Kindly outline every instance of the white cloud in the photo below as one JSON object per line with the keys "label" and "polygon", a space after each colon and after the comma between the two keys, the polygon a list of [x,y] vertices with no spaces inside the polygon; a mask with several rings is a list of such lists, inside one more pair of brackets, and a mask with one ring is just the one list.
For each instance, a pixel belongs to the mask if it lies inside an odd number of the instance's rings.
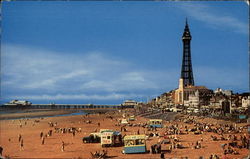
{"label": "white cloud", "polygon": [[112,100],[127,99],[139,97],[143,97],[146,95],[134,94],[124,94],[113,93],[105,95],[92,94],[94,95],[78,94],[64,94],[50,95],[46,94],[40,95],[28,95],[14,96],[10,96],[11,99],[19,99],[36,100]]}
{"label": "white cloud", "polygon": [[90,72],[86,70],[78,70],[76,71],[75,71],[68,73],[63,74],[51,77],[48,77],[48,79],[43,79],[40,81],[35,81],[23,86],[23,87],[28,88],[42,88],[55,89],[55,84],[56,86],[57,82],[64,80],[69,80],[73,78],[77,78],[90,74]]}
{"label": "white cloud", "polygon": [[57,52],[53,52],[45,50],[41,50],[33,48],[28,48],[20,46],[5,45],[3,47],[2,62],[2,75],[9,79],[4,79],[5,84],[11,85],[14,87],[22,89],[34,89],[38,88],[49,89],[54,89],[60,87],[60,82],[67,81],[70,83],[71,80],[75,81],[78,80],[84,81],[91,78],[104,75],[104,73],[108,71],[112,72],[110,68],[115,67],[124,66],[123,62],[115,61],[110,60],[99,53],[93,52],[88,53],[84,55],[79,55],[75,56],[70,54],[61,54]]}
{"label": "white cloud", "polygon": [[183,3],[179,5],[179,9],[180,8],[185,11],[188,15],[198,20],[208,24],[208,25],[212,27],[222,29],[220,28],[226,29],[230,29],[234,32],[242,33],[248,35],[248,24],[241,21],[235,17],[234,17],[231,15],[226,15],[220,11],[216,10],[215,9],[208,5],[195,3]]}
{"label": "white cloud", "polygon": [[[126,92],[130,97],[132,93],[136,97],[137,92],[142,92],[146,95],[156,91],[160,88],[165,88],[161,86],[162,82],[158,77],[167,75],[167,73],[162,73],[161,71],[147,70],[138,70],[135,65],[123,60],[118,60],[113,57],[109,57],[103,53],[99,52],[91,52],[79,54],[80,53],[68,53],[64,54],[56,52],[34,48],[29,48],[24,46],[10,45],[3,45],[2,58],[2,83],[1,83],[4,96],[10,98],[10,95],[4,93],[10,91],[13,95],[17,92],[21,92],[29,94],[33,92],[33,94],[48,94],[44,95],[29,96],[30,98],[35,99],[42,98],[40,99],[65,98],[69,96],[64,94],[71,94],[69,98],[85,98],[84,95],[72,95],[73,94],[89,94],[85,97],[100,99],[106,99],[122,97],[116,94],[111,93]],[[61,94],[56,96],[51,96],[52,92],[54,94]],[[92,96],[90,94],[97,94]]]}
{"label": "white cloud", "polygon": [[129,72],[127,73],[122,75],[121,78],[126,80],[131,81],[132,80],[133,81],[144,82],[145,80],[145,79],[141,73],[137,72]]}

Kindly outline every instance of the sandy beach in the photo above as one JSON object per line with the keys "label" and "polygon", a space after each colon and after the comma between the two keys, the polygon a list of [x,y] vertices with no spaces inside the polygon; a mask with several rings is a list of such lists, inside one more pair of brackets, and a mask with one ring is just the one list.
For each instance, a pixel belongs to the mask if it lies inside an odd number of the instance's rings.
{"label": "sandy beach", "polygon": [[[152,154],[149,152],[145,154],[122,154],[123,147],[114,147],[102,148],[100,143],[82,143],[82,137],[87,136],[94,131],[98,131],[101,129],[110,129],[120,131],[122,126],[117,126],[119,119],[122,119],[122,115],[124,112],[113,111],[103,114],[75,115],[75,116],[48,117],[27,119],[19,120],[20,119],[12,120],[0,120],[0,146],[3,147],[3,156],[8,156],[11,158],[91,158],[91,153],[105,149],[109,158],[160,158],[160,154]],[[220,158],[224,157],[229,158],[245,158],[248,154],[248,149],[244,148],[236,149],[239,154],[235,155],[231,154],[224,155],[221,145],[230,142],[229,140],[221,141],[223,140],[215,141],[211,141],[211,135],[219,137],[215,132],[204,132],[201,134],[196,135],[192,133],[175,135],[179,141],[186,148],[180,149],[173,149],[172,152],[163,151],[168,148],[170,144],[162,144],[162,149],[166,158],[176,158],[187,157],[192,159],[201,157],[208,158],[212,155],[210,154],[215,154]],[[122,135],[127,135],[139,133],[142,134],[159,133],[161,137],[150,137],[146,142],[148,152],[151,145],[163,140],[164,136],[170,137],[174,135],[165,135],[166,128],[158,128],[157,131],[150,131],[146,128],[135,126],[126,126],[127,132],[122,131]],[[167,127],[174,124],[182,125],[180,126],[191,128],[195,125],[178,120],[169,122],[164,120],[164,126]],[[55,127],[60,128],[66,128],[75,127],[78,131],[75,136],[70,133],[55,132]],[[206,123],[218,124],[225,123],[225,121],[219,121],[214,119],[194,117],[194,120]],[[136,120],[129,122],[135,124],[142,123],[146,123],[149,119],[140,116],[136,116]],[[239,142],[240,135],[247,135],[249,141],[249,137],[247,133],[247,129],[244,128],[242,132],[235,134],[237,137]],[[52,129],[52,135],[44,138],[44,144],[42,144],[42,140],[40,137],[41,132],[46,135]],[[199,140],[202,146],[198,149],[194,149],[192,145]],[[20,147],[19,134],[23,140],[23,151]],[[65,151],[61,152],[62,140],[65,144]],[[56,126],[52,127],[48,124],[49,122],[56,123]],[[237,127],[242,127],[246,125],[246,124],[237,124]],[[131,114],[133,113],[128,111],[127,114]],[[226,137],[230,134],[224,134]],[[91,123],[85,122],[87,121],[91,121]],[[97,126],[99,122],[101,126]]]}

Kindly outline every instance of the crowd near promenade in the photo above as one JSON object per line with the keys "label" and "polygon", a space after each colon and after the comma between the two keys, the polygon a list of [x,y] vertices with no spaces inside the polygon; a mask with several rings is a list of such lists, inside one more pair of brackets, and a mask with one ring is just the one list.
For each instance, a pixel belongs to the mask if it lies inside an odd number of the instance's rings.
{"label": "crowd near promenade", "polygon": [[[238,158],[240,159],[249,157],[249,137],[247,123],[234,123],[234,122],[196,116],[187,115],[178,113],[162,112],[137,112],[133,109],[125,109],[121,110],[116,110],[103,113],[81,115],[50,117],[26,118],[11,120],[0,120],[0,151],[2,158],[74,158],[78,159],[83,158],[91,158],[96,157],[92,154],[98,154],[100,158],[160,158],[204,159],[231,158]],[[102,147],[100,143],[83,143],[82,138],[94,132],[99,132],[102,129],[111,129],[120,132],[123,138],[128,135],[146,134],[146,142],[147,152],[142,154],[122,154],[123,146],[111,147]],[[148,123],[150,118],[163,118],[163,128],[149,128]],[[130,115],[135,115],[135,120],[130,121],[126,124],[121,123],[122,119],[127,119]]]}

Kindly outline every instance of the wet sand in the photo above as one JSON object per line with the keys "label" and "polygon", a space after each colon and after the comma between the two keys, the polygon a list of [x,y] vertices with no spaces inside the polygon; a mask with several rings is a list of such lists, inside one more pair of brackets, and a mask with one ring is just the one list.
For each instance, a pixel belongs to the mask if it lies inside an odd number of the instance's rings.
{"label": "wet sand", "polygon": [[[69,115],[72,113],[80,113],[78,112],[85,113],[93,113],[98,112],[95,110],[93,109],[27,109],[19,111],[17,110],[10,110],[5,113],[0,114],[0,120],[7,120],[14,119],[29,118],[44,117],[48,117],[60,115]],[[104,113],[108,111],[109,110],[101,109],[97,111],[101,113]],[[4,109],[0,111],[5,111]]]}
{"label": "wet sand", "polygon": [[[117,120],[122,118],[122,112],[111,112],[107,114],[91,114],[86,117],[82,115],[68,116],[57,117],[35,118],[21,121],[22,127],[20,127],[20,120],[0,120],[0,144],[3,148],[3,156],[9,156],[13,158],[92,158],[90,153],[104,149],[108,151],[108,156],[115,158],[160,158],[160,154],[152,154],[148,153],[144,154],[122,154],[123,147],[116,147],[102,148],[100,143],[88,143],[86,144],[82,143],[82,137],[87,136],[96,130],[105,129],[111,129],[120,131],[121,127],[115,125],[119,122]],[[177,135],[183,145],[188,148],[182,149],[175,149],[170,153],[165,153],[165,158],[176,158],[187,157],[193,159],[202,156],[208,159],[211,154],[217,154],[220,158],[225,155],[220,145],[229,141],[211,141],[210,135],[216,135],[211,132],[205,132],[205,133],[198,135],[191,134]],[[49,126],[47,122],[57,122],[57,127],[62,128],[74,127],[81,128],[81,132],[77,132],[75,136],[73,137],[72,133],[55,133],[54,128]],[[122,132],[123,135],[136,134],[139,129],[140,134],[149,133],[146,128],[138,127],[127,127],[128,131],[126,132]],[[228,158],[245,158],[248,154],[248,149],[239,149],[239,155],[227,155]],[[152,137],[146,141],[147,145],[147,150],[150,150],[150,146],[157,143],[160,138],[161,141],[164,137]],[[45,138],[45,142],[43,146],[40,137],[40,132],[46,133],[50,130],[53,130],[52,136]],[[202,149],[195,149],[191,148],[190,144],[202,139]],[[141,117],[136,117],[136,121],[132,121],[132,123],[143,123],[148,121],[148,119]],[[20,145],[18,139],[20,133],[24,142],[24,150],[20,150]],[[197,119],[205,122],[218,123],[224,121],[218,121],[214,119]],[[175,123],[191,126],[180,122],[164,122],[164,125],[168,126]],[[170,144],[162,144],[162,150],[167,149]],[[158,132],[163,136],[165,128],[158,129]],[[62,140],[65,144],[65,152],[61,151]],[[113,119],[108,118],[106,117],[112,114]],[[92,120],[91,124],[86,123],[87,120]],[[100,127],[96,124],[100,122]],[[241,134],[247,133],[246,131]]]}
{"label": "wet sand", "polygon": [[30,109],[26,109],[28,110],[24,110],[20,112],[15,112],[15,111],[10,113],[2,114],[0,114],[0,120],[12,119],[27,118],[37,117],[50,116],[60,115],[64,114],[68,114],[76,112],[75,110],[62,110],[58,109],[54,110],[48,110],[44,109],[46,110]]}

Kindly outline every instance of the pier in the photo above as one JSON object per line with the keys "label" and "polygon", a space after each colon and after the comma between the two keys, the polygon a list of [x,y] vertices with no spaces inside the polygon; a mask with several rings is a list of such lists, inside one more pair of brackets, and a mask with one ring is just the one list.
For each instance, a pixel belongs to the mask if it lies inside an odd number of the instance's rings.
{"label": "pier", "polygon": [[6,109],[16,108],[21,109],[23,108],[28,109],[121,109],[128,108],[132,108],[135,106],[129,105],[124,105],[120,104],[114,105],[105,105],[87,104],[35,104],[27,105],[9,104],[5,104],[1,106],[1,108]]}

